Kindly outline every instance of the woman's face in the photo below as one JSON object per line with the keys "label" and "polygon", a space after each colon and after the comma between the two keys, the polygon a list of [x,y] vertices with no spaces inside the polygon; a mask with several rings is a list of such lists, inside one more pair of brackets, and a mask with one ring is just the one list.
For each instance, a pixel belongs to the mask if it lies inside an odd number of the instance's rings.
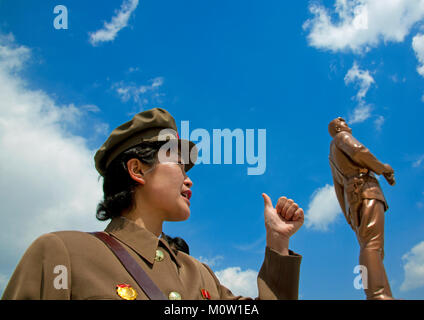
{"label": "woman's face", "polygon": [[150,208],[160,215],[163,221],[182,221],[188,219],[190,212],[190,203],[192,182],[186,174],[184,170],[184,165],[178,162],[158,162],[155,166],[144,175],[145,184],[143,186],[143,201],[147,201]]}

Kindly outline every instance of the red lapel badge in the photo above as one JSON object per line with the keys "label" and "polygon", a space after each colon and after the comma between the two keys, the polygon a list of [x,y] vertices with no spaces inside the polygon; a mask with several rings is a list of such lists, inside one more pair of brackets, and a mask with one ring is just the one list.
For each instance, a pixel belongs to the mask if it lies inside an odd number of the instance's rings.
{"label": "red lapel badge", "polygon": [[204,300],[205,299],[210,300],[211,298],[211,296],[208,290],[204,289],[201,289],[201,293]]}

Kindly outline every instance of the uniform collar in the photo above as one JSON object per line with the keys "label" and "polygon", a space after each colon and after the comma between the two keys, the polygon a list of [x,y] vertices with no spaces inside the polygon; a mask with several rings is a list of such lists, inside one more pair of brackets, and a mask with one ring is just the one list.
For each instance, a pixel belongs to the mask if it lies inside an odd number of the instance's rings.
{"label": "uniform collar", "polygon": [[138,225],[132,221],[123,217],[114,217],[104,231],[111,234],[136,252],[145,259],[152,265],[155,263],[156,249],[160,246],[167,250],[171,257],[179,267],[181,266],[173,250],[170,248],[168,243],[164,239],[160,239],[150,231]]}

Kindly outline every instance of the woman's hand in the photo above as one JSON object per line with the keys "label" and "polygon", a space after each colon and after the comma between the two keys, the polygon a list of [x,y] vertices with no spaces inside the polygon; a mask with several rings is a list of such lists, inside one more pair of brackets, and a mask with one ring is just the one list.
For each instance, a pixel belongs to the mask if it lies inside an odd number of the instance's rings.
{"label": "woman's hand", "polygon": [[283,255],[288,255],[289,238],[301,227],[304,222],[304,214],[303,209],[298,206],[292,199],[288,199],[285,197],[280,197],[275,208],[274,207],[269,196],[263,193],[264,203],[265,206],[264,211],[265,225],[267,236],[266,235],[267,246]]}

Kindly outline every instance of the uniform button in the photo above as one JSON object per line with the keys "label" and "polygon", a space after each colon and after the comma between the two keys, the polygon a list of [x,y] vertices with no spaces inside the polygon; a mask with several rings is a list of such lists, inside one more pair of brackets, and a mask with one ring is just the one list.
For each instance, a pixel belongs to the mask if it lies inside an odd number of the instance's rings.
{"label": "uniform button", "polygon": [[158,249],[157,251],[156,249],[156,252],[154,260],[158,262],[162,261],[163,259],[164,261],[164,255],[163,251],[162,251]]}
{"label": "uniform button", "polygon": [[174,291],[170,292],[168,296],[169,300],[180,300],[182,299],[180,294],[177,292]]}

